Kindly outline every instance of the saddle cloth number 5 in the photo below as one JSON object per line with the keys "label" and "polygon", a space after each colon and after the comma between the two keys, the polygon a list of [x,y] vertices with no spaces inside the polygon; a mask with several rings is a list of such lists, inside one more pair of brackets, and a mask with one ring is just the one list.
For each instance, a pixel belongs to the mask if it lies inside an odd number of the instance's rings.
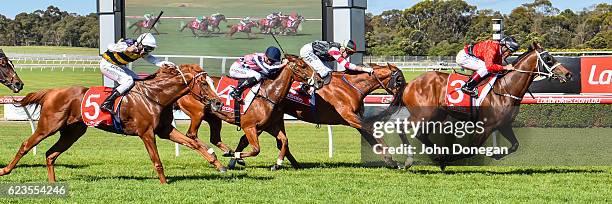
{"label": "saddle cloth number 5", "polygon": [[93,107],[93,116],[91,113],[91,109],[87,109],[87,112],[84,113],[84,115],[87,119],[92,120],[93,120],[97,119],[100,113],[100,107],[98,103],[94,101],[93,102],[91,101],[93,97],[93,99],[100,98],[100,94],[91,94],[88,98],[87,96],[86,102],[84,108]]}

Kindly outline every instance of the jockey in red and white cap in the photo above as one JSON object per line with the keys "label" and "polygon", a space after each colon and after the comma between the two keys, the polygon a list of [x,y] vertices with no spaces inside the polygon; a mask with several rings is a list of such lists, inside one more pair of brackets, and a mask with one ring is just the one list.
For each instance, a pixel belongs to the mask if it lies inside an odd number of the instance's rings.
{"label": "jockey in red and white cap", "polygon": [[231,96],[237,99],[241,97],[243,90],[256,84],[264,77],[269,77],[275,73],[280,68],[286,65],[287,61],[281,61],[281,51],[277,48],[273,46],[267,48],[266,53],[255,53],[247,55],[236,60],[231,66],[229,72],[230,77],[238,79],[246,79],[236,87],[236,90],[231,93]]}
{"label": "jockey in red and white cap", "polygon": [[300,55],[308,65],[315,69],[320,76],[325,79],[326,83],[330,80],[332,68],[327,67],[322,61],[329,62],[334,61],[338,63],[337,70],[332,71],[344,71],[347,69],[355,71],[360,71],[372,74],[373,70],[372,68],[356,65],[349,62],[346,58],[356,52],[356,43],[352,40],[346,40],[341,43],[324,41],[314,41],[303,46],[300,51]]}
{"label": "jockey in red and white cap", "polygon": [[465,93],[472,95],[476,95],[474,89],[479,83],[483,79],[490,73],[496,73],[505,70],[509,70],[513,68],[511,64],[502,67],[503,60],[509,56],[519,48],[518,43],[511,37],[506,37],[499,41],[489,40],[470,45],[466,45],[463,49],[459,51],[456,57],[456,61],[461,67],[475,71],[471,77],[461,89]]}

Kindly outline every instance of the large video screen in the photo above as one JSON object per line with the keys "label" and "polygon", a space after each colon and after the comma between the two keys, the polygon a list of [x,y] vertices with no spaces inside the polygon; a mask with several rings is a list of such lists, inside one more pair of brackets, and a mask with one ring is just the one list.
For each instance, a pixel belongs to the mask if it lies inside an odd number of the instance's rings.
{"label": "large video screen", "polygon": [[[178,64],[185,63],[191,63],[202,64],[205,70],[215,75],[220,75],[226,73],[235,58],[255,52],[264,52],[268,46],[278,46],[272,37],[273,33],[286,53],[297,54],[302,45],[321,38],[321,0],[302,0],[296,1],[272,0],[227,1],[219,0],[125,0],[126,37],[133,38],[144,32],[150,32],[154,34],[158,43],[158,47],[152,54],[165,58],[170,55],[167,59]],[[141,60],[131,66],[137,72],[150,72],[157,68]],[[151,26],[153,21],[159,14],[163,10],[163,14],[155,25]]]}

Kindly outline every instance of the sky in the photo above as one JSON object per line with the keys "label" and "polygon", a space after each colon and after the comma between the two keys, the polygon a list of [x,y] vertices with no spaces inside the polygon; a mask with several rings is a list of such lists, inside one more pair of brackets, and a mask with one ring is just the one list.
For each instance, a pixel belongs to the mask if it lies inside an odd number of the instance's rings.
{"label": "sky", "polygon": [[[30,13],[39,9],[44,9],[49,5],[53,5],[69,12],[84,15],[94,12],[96,12],[96,0],[0,0],[0,14],[4,15],[12,19],[19,13],[24,12]],[[480,9],[491,9],[500,11],[505,14],[510,13],[512,9],[523,3],[529,2],[533,2],[533,0],[467,0],[468,4],[475,5]],[[403,10],[419,2],[418,0],[368,0],[368,12],[375,14],[380,14],[383,10],[398,9]],[[552,0],[553,6],[562,10],[569,8],[575,11],[579,11],[586,7],[589,7],[599,3],[610,2],[605,0],[581,0],[577,1],[573,0]]]}

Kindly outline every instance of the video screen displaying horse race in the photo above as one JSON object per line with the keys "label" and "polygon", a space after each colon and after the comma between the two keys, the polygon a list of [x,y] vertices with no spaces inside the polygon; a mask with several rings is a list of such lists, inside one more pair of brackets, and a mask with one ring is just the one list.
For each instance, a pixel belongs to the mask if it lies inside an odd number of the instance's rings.
{"label": "video screen displaying horse race", "polygon": [[562,1],[558,0],[295,0],[20,0],[0,3],[0,203],[441,203],[612,203],[612,5],[609,0]]}
{"label": "video screen displaying horse race", "polygon": [[[204,56],[237,57],[256,52],[263,52],[269,46],[278,46],[270,34],[275,34],[284,51],[291,54],[298,54],[301,46],[312,41],[321,39],[321,0],[300,0],[296,1],[270,0],[231,1],[219,0],[204,1],[194,0],[184,1],[180,0],[125,0],[126,36],[134,38],[144,32],[152,32],[158,40],[160,48],[155,51],[157,55],[181,55]],[[209,72],[221,74],[222,58],[204,58],[203,62]],[[199,63],[199,58],[170,58],[174,61],[182,63]],[[138,62],[135,69],[146,71],[154,69]],[[159,15],[162,10],[163,14],[156,24],[151,28],[148,24]],[[235,59],[229,58],[226,63],[227,69]]]}

